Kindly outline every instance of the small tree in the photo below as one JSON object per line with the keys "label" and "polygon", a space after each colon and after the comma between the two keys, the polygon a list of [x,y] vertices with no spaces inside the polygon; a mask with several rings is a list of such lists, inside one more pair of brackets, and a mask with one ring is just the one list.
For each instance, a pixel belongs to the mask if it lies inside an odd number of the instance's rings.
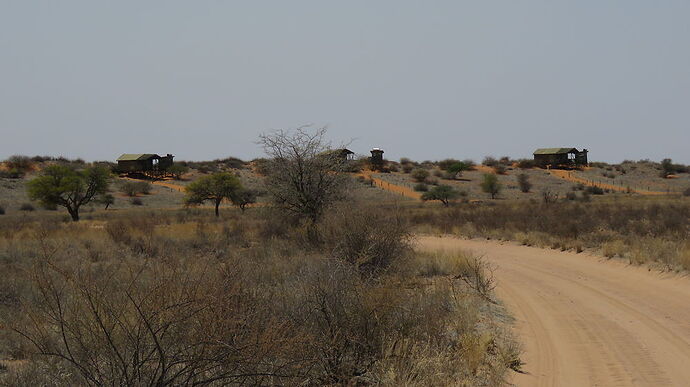
{"label": "small tree", "polygon": [[661,177],[665,178],[674,173],[675,169],[673,164],[672,159],[666,158],[661,161],[661,165],[662,171],[660,175]]}
{"label": "small tree", "polygon": [[411,175],[415,181],[420,182],[424,182],[429,176],[429,172],[428,170],[419,168],[412,171]]}
{"label": "small tree", "polygon": [[115,200],[114,196],[110,193],[106,193],[99,198],[99,202],[105,206],[104,209],[106,210],[108,209],[110,205],[114,204]]}
{"label": "small tree", "polygon": [[470,166],[464,162],[456,162],[448,167],[447,170],[451,178],[454,179],[458,176],[462,176],[462,172],[470,169]]}
{"label": "small tree", "polygon": [[260,136],[259,143],[263,145],[265,151],[270,158],[267,169],[268,177],[266,186],[268,193],[279,208],[298,218],[311,220],[312,224],[317,222],[321,217],[326,209],[343,198],[343,192],[347,179],[342,173],[346,167],[346,160],[338,157],[327,157],[331,149],[324,139],[326,131],[324,127],[313,133],[308,133],[305,126],[292,131],[280,130],[270,134],[264,134]]}
{"label": "small tree", "polygon": [[501,191],[502,187],[499,181],[498,182],[498,177],[494,174],[484,174],[483,179],[481,183],[481,187],[484,192],[490,194],[492,199],[495,199],[496,195]]}
{"label": "small tree", "polygon": [[231,201],[236,205],[244,212],[246,206],[252,204],[256,203],[259,192],[255,190],[246,188],[241,188],[236,194],[231,197]]}
{"label": "small tree", "polygon": [[61,206],[66,208],[74,222],[79,220],[79,210],[81,206],[90,202],[98,196],[106,193],[108,187],[110,175],[107,169],[100,167],[92,167],[81,170],[77,170],[63,165],[53,165],[44,169],[41,175],[27,183],[27,189],[29,197],[40,202],[45,206]]}
{"label": "small tree", "polygon": [[186,188],[187,195],[184,200],[186,204],[200,204],[208,200],[213,201],[215,208],[215,216],[219,217],[219,206],[224,199],[232,200],[242,187],[239,178],[230,172],[219,172],[210,175],[201,177],[196,181],[190,184]]}
{"label": "small tree", "polygon": [[529,180],[529,176],[524,173],[520,173],[517,177],[518,184],[521,191],[521,192],[526,193],[530,192],[531,188],[532,188],[532,184]]}
{"label": "small tree", "polygon": [[447,207],[454,200],[467,194],[463,191],[458,191],[448,185],[439,185],[427,192],[422,195],[422,200],[426,201],[431,200],[437,200],[441,201],[443,205]]}
{"label": "small tree", "polygon": [[179,163],[175,163],[167,169],[167,172],[171,174],[175,180],[181,180],[182,176],[189,171],[189,167],[186,166]]}

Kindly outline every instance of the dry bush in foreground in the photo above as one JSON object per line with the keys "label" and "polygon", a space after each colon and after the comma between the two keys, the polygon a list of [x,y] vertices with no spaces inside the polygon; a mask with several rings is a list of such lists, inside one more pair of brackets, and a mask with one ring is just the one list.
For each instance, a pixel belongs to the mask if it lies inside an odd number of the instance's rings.
{"label": "dry bush in foreground", "polygon": [[364,209],[345,213],[329,213],[319,226],[320,246],[305,245],[299,231],[284,223],[277,223],[273,213],[229,211],[223,219],[210,218],[203,210],[114,212],[95,214],[96,220],[65,224],[58,218],[3,217],[0,221],[0,269],[5,274],[0,280],[0,359],[22,360],[22,364],[0,375],[0,385],[187,385],[196,384],[219,385],[501,385],[508,369],[519,367],[519,350],[497,322],[502,316],[501,309],[490,302],[491,278],[479,259],[469,256],[439,255],[432,258],[436,269],[430,269],[429,257],[413,253],[409,247],[409,230],[399,217]]}

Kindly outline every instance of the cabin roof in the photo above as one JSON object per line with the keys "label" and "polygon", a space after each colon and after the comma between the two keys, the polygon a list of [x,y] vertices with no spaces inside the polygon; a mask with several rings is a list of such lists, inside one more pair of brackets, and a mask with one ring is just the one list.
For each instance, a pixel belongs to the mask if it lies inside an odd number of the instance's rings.
{"label": "cabin roof", "polygon": [[156,154],[123,154],[116,160],[119,161],[133,161],[146,160],[154,158],[159,158],[161,157]]}
{"label": "cabin roof", "polygon": [[535,150],[533,154],[536,155],[555,155],[573,153],[578,153],[579,151],[575,148],[541,148],[536,150]]}

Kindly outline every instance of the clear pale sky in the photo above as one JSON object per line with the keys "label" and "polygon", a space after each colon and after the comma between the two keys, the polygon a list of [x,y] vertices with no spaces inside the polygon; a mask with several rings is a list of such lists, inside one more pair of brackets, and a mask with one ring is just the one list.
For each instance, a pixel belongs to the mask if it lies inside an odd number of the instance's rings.
{"label": "clear pale sky", "polygon": [[587,147],[594,161],[671,157],[677,162],[690,163],[690,6],[688,0],[552,1],[244,1],[64,1],[0,0],[0,159],[13,154],[47,154],[96,160],[114,159],[122,153],[174,153],[177,159],[202,160],[231,156],[249,159],[263,155],[255,140],[261,132],[307,124],[328,125],[330,140],[350,143],[350,148],[363,155],[373,146],[385,148],[387,158],[440,159],[448,157],[482,159],[484,155],[530,157],[534,148],[564,146]]}

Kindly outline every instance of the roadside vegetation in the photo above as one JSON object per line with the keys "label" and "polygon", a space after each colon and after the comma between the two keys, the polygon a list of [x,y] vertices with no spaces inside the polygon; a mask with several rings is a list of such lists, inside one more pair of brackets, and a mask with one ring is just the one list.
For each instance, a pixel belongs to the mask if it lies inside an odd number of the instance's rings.
{"label": "roadside vegetation", "polygon": [[586,249],[594,249],[609,258],[618,257],[628,260],[632,264],[653,264],[664,270],[690,270],[690,201],[680,198],[619,198],[612,200],[579,200],[559,199],[556,194],[544,191],[542,201],[503,202],[478,205],[460,205],[449,208],[420,208],[409,212],[410,220],[420,232],[438,232],[465,236],[517,241],[525,245],[580,252]]}

